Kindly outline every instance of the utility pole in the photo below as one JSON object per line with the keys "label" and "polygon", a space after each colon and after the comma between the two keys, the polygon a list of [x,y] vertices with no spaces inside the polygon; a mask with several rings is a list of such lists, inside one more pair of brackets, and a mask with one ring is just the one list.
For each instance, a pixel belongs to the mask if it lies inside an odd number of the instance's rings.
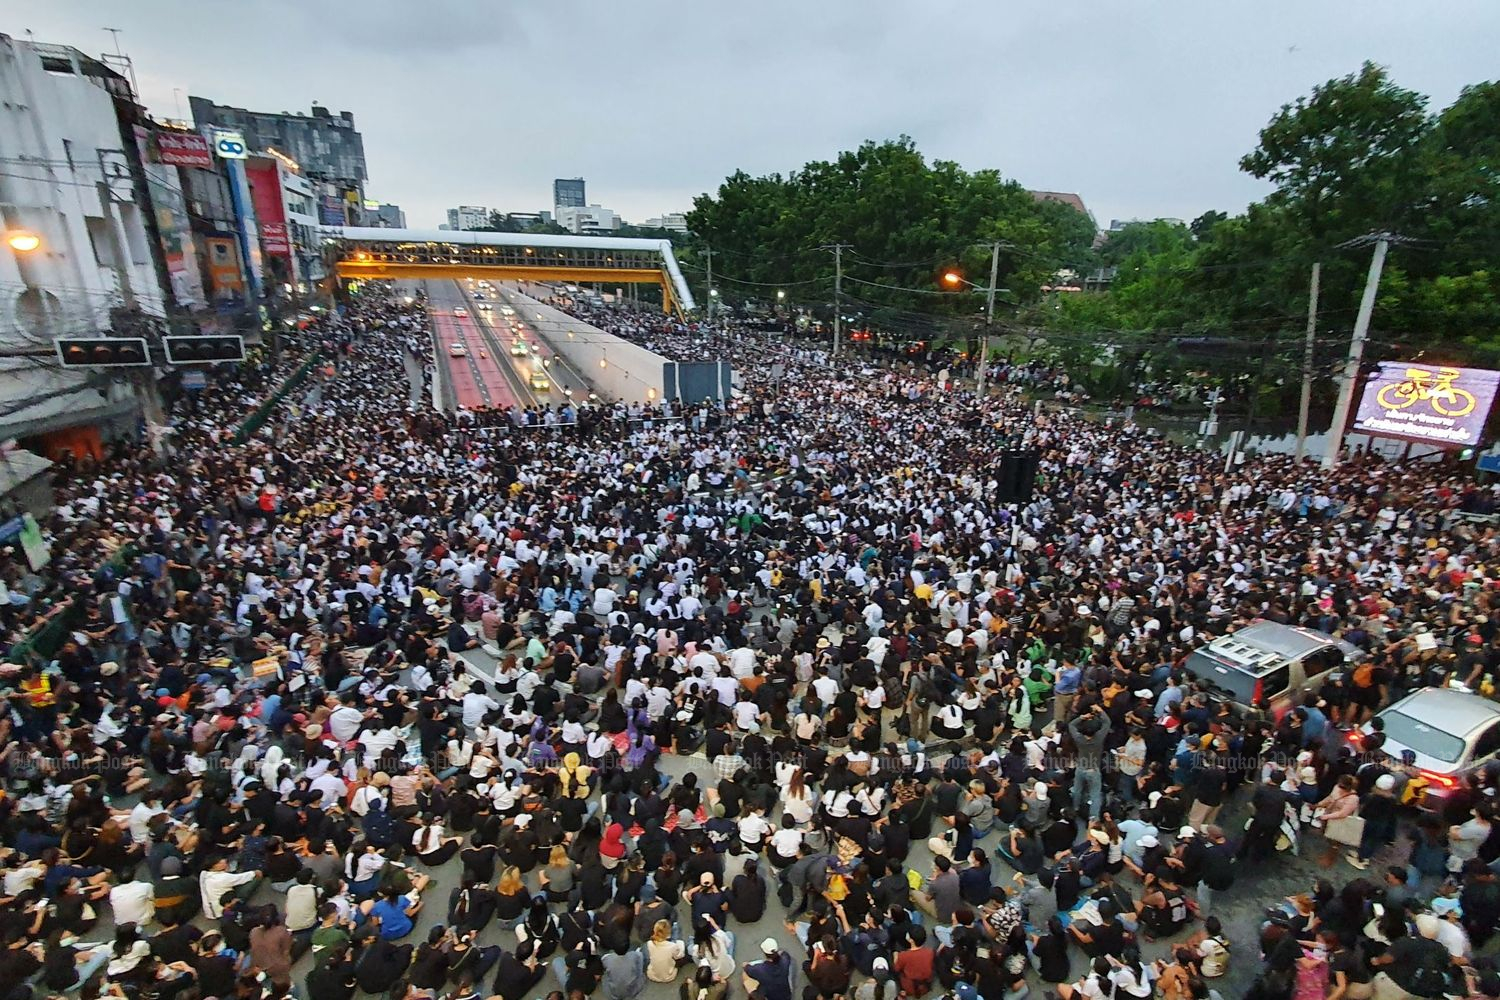
{"label": "utility pole", "polygon": [[837,357],[840,352],[842,320],[842,277],[841,252],[845,245],[840,243],[834,245],[836,271],[835,280],[835,303],[833,356]]}
{"label": "utility pole", "polygon": [[707,303],[706,310],[708,322],[712,323],[713,317],[714,293],[712,263],[712,252],[711,247],[705,247],[707,279]]}
{"label": "utility pole", "polygon": [[1365,342],[1372,317],[1378,285],[1391,238],[1389,234],[1382,233],[1375,237],[1375,248],[1351,339],[1349,353],[1345,365],[1341,388],[1329,433],[1330,437],[1322,462],[1322,469],[1329,470],[1336,468],[1339,461],[1344,433],[1351,408]]}
{"label": "utility pole", "polygon": [[1303,373],[1294,461],[1299,462],[1303,459],[1306,441],[1312,387],[1315,341],[1316,319],[1319,298],[1320,262],[1315,262],[1312,268],[1303,367]]}
{"label": "utility pole", "polygon": [[987,297],[984,329],[980,339],[976,392],[977,397],[982,401],[985,397],[989,336],[993,325],[995,301],[1001,243],[997,240],[992,246],[992,259],[988,286],[986,292]]}

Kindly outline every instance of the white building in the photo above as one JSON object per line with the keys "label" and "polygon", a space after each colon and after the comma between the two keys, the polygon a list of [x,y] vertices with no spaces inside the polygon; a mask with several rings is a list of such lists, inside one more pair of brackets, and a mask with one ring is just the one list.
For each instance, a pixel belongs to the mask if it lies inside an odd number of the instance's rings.
{"label": "white building", "polygon": [[[60,367],[52,341],[59,336],[97,336],[111,328],[111,309],[133,306],[150,315],[164,315],[163,294],[131,169],[139,156],[126,146],[120,114],[132,114],[135,107],[128,80],[101,62],[68,47],[28,43],[0,34],[0,146],[7,166],[0,174],[0,212],[7,235],[0,252],[0,440],[132,419],[136,406],[130,387],[119,380]],[[36,236],[36,249],[18,251],[10,238],[22,233]]]}
{"label": "white building", "polygon": [[447,228],[451,230],[473,230],[488,227],[490,223],[490,212],[485,206],[457,206],[459,207],[447,210]]}
{"label": "white building", "polygon": [[556,211],[556,223],[573,234],[596,233],[618,230],[622,224],[619,216],[613,211],[598,205],[587,206],[557,206]]}
{"label": "white building", "polygon": [[685,213],[668,213],[659,217],[648,218],[640,225],[644,228],[653,229],[662,229],[675,232],[688,233],[688,228]]}

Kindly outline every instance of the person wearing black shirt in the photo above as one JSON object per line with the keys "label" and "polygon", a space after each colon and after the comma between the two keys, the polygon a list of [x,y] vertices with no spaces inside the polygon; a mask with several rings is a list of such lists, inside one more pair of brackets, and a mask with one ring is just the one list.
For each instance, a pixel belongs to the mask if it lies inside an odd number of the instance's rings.
{"label": "person wearing black shirt", "polygon": [[413,944],[398,944],[377,936],[364,948],[354,969],[356,979],[361,990],[373,994],[385,993],[404,975],[411,962]]}
{"label": "person wearing black shirt", "polygon": [[514,953],[504,951],[499,959],[492,991],[504,1000],[525,1000],[547,972],[546,966],[534,959],[531,941],[520,943]]}
{"label": "person wearing black shirt", "polygon": [[349,959],[347,947],[342,945],[331,949],[328,959],[322,965],[317,965],[308,973],[305,983],[307,1000],[352,1000],[359,985],[353,962]]}

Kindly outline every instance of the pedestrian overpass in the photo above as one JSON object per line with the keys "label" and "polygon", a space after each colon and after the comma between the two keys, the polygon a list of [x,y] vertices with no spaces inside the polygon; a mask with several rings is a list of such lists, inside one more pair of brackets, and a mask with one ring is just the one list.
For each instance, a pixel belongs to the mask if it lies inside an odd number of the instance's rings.
{"label": "pedestrian overpass", "polygon": [[618,284],[631,283],[657,284],[662,290],[664,312],[680,314],[695,308],[694,300],[675,258],[670,241],[653,239],[358,227],[320,227],[326,253],[331,253],[334,273],[344,280],[479,278],[514,281]]}

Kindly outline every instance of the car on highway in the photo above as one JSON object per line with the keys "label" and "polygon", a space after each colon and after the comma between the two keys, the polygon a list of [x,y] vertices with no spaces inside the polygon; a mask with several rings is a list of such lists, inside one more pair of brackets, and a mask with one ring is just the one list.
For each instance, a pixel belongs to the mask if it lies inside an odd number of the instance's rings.
{"label": "car on highway", "polygon": [[468,354],[465,345],[461,343],[453,343],[448,347],[448,352],[451,357],[464,357]]}
{"label": "car on highway", "polygon": [[531,374],[529,382],[531,388],[536,391],[547,392],[551,390],[551,382],[546,372],[540,369],[536,369]]}
{"label": "car on highway", "polygon": [[516,312],[514,308],[508,305],[502,305],[499,312],[508,317],[516,316]]}
{"label": "car on highway", "polygon": [[514,356],[524,356],[528,354],[528,347],[526,342],[522,339],[517,339],[511,344],[510,353]]}
{"label": "car on highway", "polygon": [[478,305],[478,309],[483,312],[489,312],[492,307],[490,303],[486,302],[480,302]]}
{"label": "car on highway", "polygon": [[[1415,691],[1376,714],[1384,726],[1384,739],[1378,751],[1398,763],[1407,758],[1426,785],[1424,805],[1437,806],[1459,787],[1464,777],[1500,756],[1500,705],[1473,692],[1444,687],[1426,687]],[[1368,723],[1350,734],[1350,742],[1360,750],[1372,743],[1373,727]]]}
{"label": "car on highway", "polygon": [[485,298],[484,293],[475,291],[477,292],[473,293],[473,298],[477,301],[483,301]]}
{"label": "car on highway", "polygon": [[463,307],[458,307],[454,309],[454,315],[458,317],[466,317],[468,314],[467,309]]}

